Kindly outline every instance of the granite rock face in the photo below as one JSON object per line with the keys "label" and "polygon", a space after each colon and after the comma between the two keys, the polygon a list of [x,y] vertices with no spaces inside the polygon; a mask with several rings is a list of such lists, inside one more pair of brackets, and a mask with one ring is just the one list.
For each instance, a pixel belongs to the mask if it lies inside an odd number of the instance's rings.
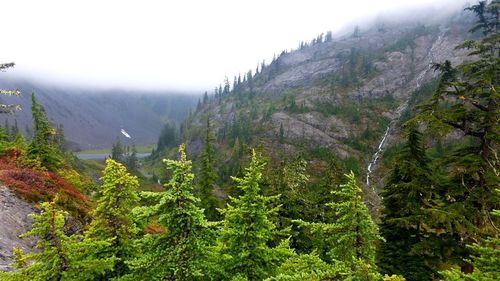
{"label": "granite rock face", "polygon": [[0,271],[8,271],[12,270],[10,265],[12,262],[12,248],[17,247],[22,249],[26,252],[31,250],[37,241],[33,237],[19,238],[19,235],[23,234],[31,229],[32,221],[28,216],[28,215],[36,212],[36,209],[30,204],[21,199],[5,186],[0,186],[0,267]]}

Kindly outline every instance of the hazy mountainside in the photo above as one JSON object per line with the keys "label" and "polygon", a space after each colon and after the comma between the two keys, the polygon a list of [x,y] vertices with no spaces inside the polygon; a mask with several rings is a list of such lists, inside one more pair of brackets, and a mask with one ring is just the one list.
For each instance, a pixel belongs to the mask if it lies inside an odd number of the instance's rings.
{"label": "hazy mountainside", "polygon": [[[308,154],[311,161],[327,151],[331,151],[359,176],[365,177],[368,165],[374,157],[383,138],[385,146],[397,130],[397,119],[408,111],[408,103],[415,92],[439,75],[431,67],[433,62],[441,62],[447,59],[456,65],[466,59],[466,52],[454,48],[467,37],[472,20],[470,13],[462,12],[429,25],[424,22],[406,22],[394,24],[386,24],[380,21],[371,28],[364,30],[356,28],[351,35],[335,38],[328,34],[319,36],[309,43],[302,43],[298,49],[290,52],[283,52],[269,64],[260,66],[255,73],[249,72],[243,77],[235,77],[231,88],[228,82],[217,90],[214,96],[199,107],[196,113],[186,124],[182,133],[191,143],[190,149],[196,154],[201,144],[201,133],[208,117],[222,155],[228,159],[235,143],[263,147],[271,155],[288,155],[298,152]],[[373,164],[371,170],[377,167]]]}
{"label": "hazy mountainside", "polygon": [[78,148],[85,149],[110,147],[121,135],[120,130],[124,128],[132,137],[132,141],[128,141],[127,144],[152,144],[156,142],[163,124],[168,121],[178,123],[185,119],[197,98],[191,95],[184,95],[176,93],[112,90],[101,91],[97,90],[83,90],[59,87],[17,79],[5,79],[2,74],[0,81],[0,88],[19,88],[23,94],[19,97],[0,97],[0,102],[10,104],[16,103],[22,105],[22,110],[17,112],[13,115],[2,115],[0,121],[3,126],[7,118],[10,125],[14,125],[16,120],[20,131],[24,134],[30,134],[32,125],[30,109],[31,103],[31,93],[35,93],[37,98],[44,107],[51,122],[63,125],[65,136],[68,141],[73,144],[71,148]]}

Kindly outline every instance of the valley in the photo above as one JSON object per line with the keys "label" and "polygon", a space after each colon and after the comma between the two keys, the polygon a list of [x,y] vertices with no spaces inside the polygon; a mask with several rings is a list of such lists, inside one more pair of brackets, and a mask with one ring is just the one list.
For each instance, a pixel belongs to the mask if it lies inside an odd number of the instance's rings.
{"label": "valley", "polygon": [[[317,280],[364,281],[491,281],[500,279],[500,158],[500,94],[500,0],[490,0],[459,6],[450,2],[446,9],[421,8],[397,14],[387,12],[335,32],[328,31],[259,63],[256,68],[226,78],[211,91],[142,90],[49,82],[18,74],[3,75],[15,67],[15,63],[0,63],[0,124],[0,281],[174,280],[281,281]],[[207,30],[158,47],[145,39],[138,62],[164,62],[156,72],[133,72],[134,56],[114,70],[126,76],[118,80],[108,75],[108,81],[128,83],[127,75],[175,80],[176,74],[199,71],[190,67],[204,51],[215,57],[219,54],[205,44]],[[194,85],[205,78],[188,74]],[[151,17],[135,23],[139,25],[160,19]],[[110,59],[128,47],[107,54]],[[168,51],[179,50],[174,61]],[[196,46],[189,45],[192,36],[198,39]],[[179,21],[174,30],[187,28]],[[141,29],[142,39],[152,36]],[[151,55],[159,50],[162,54],[151,60]],[[162,56],[172,58],[166,66]],[[174,68],[179,58],[185,63]],[[111,45],[113,39],[106,37],[104,41]]]}

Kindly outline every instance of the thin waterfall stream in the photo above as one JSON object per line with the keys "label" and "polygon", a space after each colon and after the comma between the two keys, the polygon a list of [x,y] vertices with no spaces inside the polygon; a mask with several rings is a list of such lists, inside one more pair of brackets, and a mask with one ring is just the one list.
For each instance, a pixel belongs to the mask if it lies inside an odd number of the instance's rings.
{"label": "thin waterfall stream", "polygon": [[[395,126],[404,111],[407,109],[411,95],[407,100],[400,105],[396,110],[393,118],[387,127],[375,153],[373,155],[370,162],[367,167],[366,181],[366,185],[370,187],[370,177],[373,171],[376,164],[382,153],[388,138],[394,129]],[[434,55],[433,51],[436,44],[440,42],[442,37],[440,34],[435,42],[432,45],[427,54],[430,59],[428,66],[416,77],[416,90],[420,87],[423,79],[428,72],[432,69],[432,65],[434,62]],[[373,191],[376,188],[372,187]]]}

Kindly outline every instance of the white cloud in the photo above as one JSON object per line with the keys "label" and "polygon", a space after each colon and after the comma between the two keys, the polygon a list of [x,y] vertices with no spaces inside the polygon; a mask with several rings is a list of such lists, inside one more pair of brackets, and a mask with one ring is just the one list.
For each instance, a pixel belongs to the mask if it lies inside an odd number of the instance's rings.
{"label": "white cloud", "polygon": [[337,30],[350,21],[361,20],[380,11],[407,9],[413,5],[446,5],[451,1],[413,0],[360,0],[356,1],[318,0],[303,1],[263,0],[243,1],[235,0],[205,1],[201,0],[155,1],[94,0],[80,1],[51,0],[37,1],[18,0],[14,1],[0,0],[0,9],[2,13],[2,31],[0,49],[0,62],[14,61],[17,65],[15,72],[33,73],[46,79],[81,84],[150,88],[164,88],[210,90],[226,76],[230,77],[256,67],[262,59],[269,60],[276,53],[296,47],[300,41],[306,41],[327,30]]}

